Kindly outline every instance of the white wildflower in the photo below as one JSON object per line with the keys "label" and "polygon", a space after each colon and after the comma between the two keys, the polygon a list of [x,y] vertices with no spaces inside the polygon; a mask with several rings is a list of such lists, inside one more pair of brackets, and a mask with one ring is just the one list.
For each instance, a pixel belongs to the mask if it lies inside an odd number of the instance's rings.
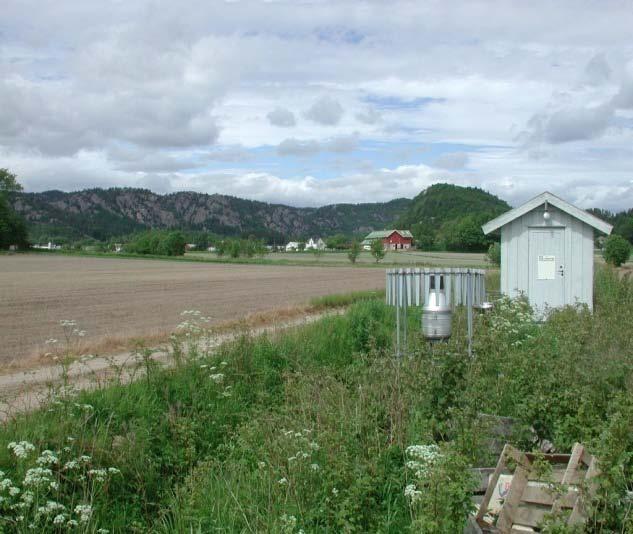
{"label": "white wildflower", "polygon": [[65,511],[65,506],[60,503],[54,501],[48,500],[45,506],[41,506],[37,508],[37,514],[40,515],[49,516],[55,514],[59,512]]}
{"label": "white wildflower", "polygon": [[335,497],[336,496],[339,494],[339,490],[335,487],[333,488],[332,489],[332,493]]}
{"label": "white wildflower", "polygon": [[52,471],[48,468],[36,467],[37,468],[32,468],[27,471],[24,478],[23,485],[26,487],[38,487],[44,484],[51,484]]}
{"label": "white wildflower", "polygon": [[22,441],[18,442],[10,442],[7,448],[13,451],[14,455],[19,459],[23,459],[27,458],[30,453],[35,450],[35,446],[27,441]]}
{"label": "white wildflower", "polygon": [[107,478],[107,473],[106,469],[89,469],[88,473],[92,478],[98,482],[104,482]]}
{"label": "white wildflower", "polygon": [[320,470],[320,468],[319,464],[316,463],[312,463],[310,466],[311,470],[316,472]]}
{"label": "white wildflower", "polygon": [[17,487],[13,486],[9,488],[9,492],[10,496],[15,496],[19,494],[20,493],[20,489]]}
{"label": "white wildflower", "polygon": [[37,459],[36,463],[41,466],[47,466],[54,465],[60,463],[56,455],[53,451],[49,450],[44,450]]}
{"label": "white wildflower", "polygon": [[282,485],[286,485],[288,482],[287,478],[284,477],[278,480],[278,484]]}
{"label": "white wildflower", "polygon": [[266,462],[262,461],[259,461],[258,463],[258,467],[261,469],[265,468],[266,466]]}
{"label": "white wildflower", "polygon": [[70,460],[64,464],[63,469],[68,471],[72,470],[79,469],[79,462],[75,460]]}
{"label": "white wildflower", "polygon": [[413,445],[406,448],[406,453],[412,460],[407,461],[405,465],[415,473],[416,477],[423,478],[427,476],[432,468],[442,456],[439,447],[435,444],[431,444],[429,445]]}
{"label": "white wildflower", "polygon": [[404,494],[412,503],[414,503],[420,499],[422,494],[422,492],[417,490],[415,484],[410,484],[405,487]]}
{"label": "white wildflower", "polygon": [[54,525],[62,525],[66,520],[66,515],[64,514],[59,514],[54,517],[53,522]]}
{"label": "white wildflower", "polygon": [[217,383],[221,383],[222,382],[224,378],[224,374],[220,373],[216,373],[218,374],[211,374],[210,377],[213,381]]}
{"label": "white wildflower", "polygon": [[77,505],[74,509],[75,514],[79,515],[79,523],[86,523],[90,521],[92,514],[92,507],[89,505]]}

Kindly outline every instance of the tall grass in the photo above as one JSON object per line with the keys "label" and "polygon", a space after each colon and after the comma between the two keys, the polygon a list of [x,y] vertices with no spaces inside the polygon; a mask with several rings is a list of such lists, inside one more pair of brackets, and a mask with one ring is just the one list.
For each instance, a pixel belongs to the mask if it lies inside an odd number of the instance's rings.
{"label": "tall grass", "polygon": [[[163,370],[146,358],[139,361],[141,379],[129,385],[112,382],[95,391],[72,394],[61,390],[51,407],[15,418],[0,429],[0,468],[20,493],[1,488],[2,527],[7,531],[27,531],[30,523],[40,532],[72,531],[97,532],[101,527],[113,532],[300,532],[458,532],[471,503],[467,465],[494,465],[496,458],[487,445],[490,439],[481,423],[481,413],[513,417],[517,422],[512,443],[531,449],[533,431],[566,453],[575,441],[584,441],[603,463],[597,498],[588,508],[591,532],[627,531],[631,526],[631,501],[627,498],[633,479],[633,281],[606,269],[597,271],[595,312],[579,307],[557,311],[543,324],[535,323],[525,302],[501,301],[493,313],[476,317],[474,359],[466,356],[463,312],[456,313],[453,339],[430,347],[419,335],[419,315],[412,310],[408,358],[393,359],[393,311],[377,299],[354,302],[349,311],[276,336],[244,336],[212,353],[185,350],[184,337],[173,340],[178,366]],[[27,470],[35,467],[37,455],[58,487],[26,484]],[[90,457],[90,469],[71,473],[63,466],[82,455]],[[18,459],[9,442],[31,442],[35,449]],[[45,512],[49,500],[65,507],[63,528],[52,523],[61,510]],[[89,472],[118,468],[101,481]],[[91,514],[83,523],[80,506],[90,506]],[[18,506],[29,490],[35,503]],[[57,464],[47,460],[46,449],[60,459]]]}

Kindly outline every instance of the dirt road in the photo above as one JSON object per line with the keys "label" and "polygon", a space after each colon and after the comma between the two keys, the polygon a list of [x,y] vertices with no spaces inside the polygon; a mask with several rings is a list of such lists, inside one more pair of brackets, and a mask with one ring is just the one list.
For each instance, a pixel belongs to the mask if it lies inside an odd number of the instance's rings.
{"label": "dirt road", "polygon": [[85,330],[87,344],[107,346],[109,339],[115,342],[135,337],[149,337],[172,331],[181,320],[180,313],[185,310],[199,310],[217,323],[241,318],[253,313],[305,303],[314,296],[358,290],[384,288],[384,271],[380,269],[343,267],[299,267],[256,265],[210,264],[165,261],[75,257],[57,255],[20,254],[11,256],[0,256],[0,362],[6,367],[30,362],[45,350],[44,341],[50,338],[61,338],[60,319],[75,319],[80,329]]}

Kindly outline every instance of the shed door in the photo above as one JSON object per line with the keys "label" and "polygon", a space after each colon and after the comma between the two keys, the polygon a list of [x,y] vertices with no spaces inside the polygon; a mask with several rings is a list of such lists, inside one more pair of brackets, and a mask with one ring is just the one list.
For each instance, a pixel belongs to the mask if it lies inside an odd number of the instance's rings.
{"label": "shed door", "polygon": [[565,271],[564,242],[565,228],[530,228],[529,233],[529,299],[531,304],[538,309],[542,310],[546,306],[551,308],[565,305],[565,282],[564,277]]}

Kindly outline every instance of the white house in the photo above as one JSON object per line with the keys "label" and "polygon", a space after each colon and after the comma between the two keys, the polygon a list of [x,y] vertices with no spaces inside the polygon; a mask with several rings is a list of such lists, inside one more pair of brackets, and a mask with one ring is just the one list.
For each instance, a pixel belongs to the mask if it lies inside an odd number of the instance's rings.
{"label": "white house", "polygon": [[326,246],[325,242],[320,237],[315,240],[314,238],[310,238],[306,243],[305,248],[305,250],[325,250]]}
{"label": "white house", "polygon": [[500,229],[501,235],[501,292],[511,297],[525,294],[534,308],[540,310],[578,303],[584,303],[593,308],[594,231],[610,234],[612,226],[583,210],[572,205],[547,191],[520,206],[507,212],[483,225],[483,233],[488,234]]}
{"label": "white house", "polygon": [[299,248],[299,244],[300,243],[291,241],[285,247],[286,252],[295,251],[297,251]]}
{"label": "white house", "polygon": [[33,248],[37,249],[48,250],[59,250],[62,248],[61,246],[51,242],[48,242],[46,245],[38,244],[33,245]]}

